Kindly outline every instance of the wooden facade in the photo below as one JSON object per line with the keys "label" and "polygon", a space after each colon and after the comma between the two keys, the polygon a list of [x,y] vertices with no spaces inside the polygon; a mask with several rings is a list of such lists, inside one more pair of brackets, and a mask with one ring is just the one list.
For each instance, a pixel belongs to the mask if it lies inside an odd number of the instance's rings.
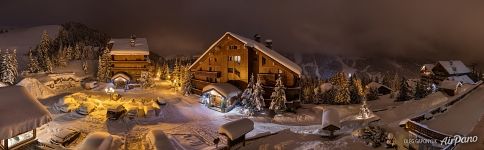
{"label": "wooden facade", "polygon": [[140,78],[142,71],[150,71],[151,65],[149,58],[149,51],[146,39],[140,39],[114,39],[110,41],[109,47],[111,50],[110,55],[111,53],[111,75],[114,76],[117,74],[123,74],[129,77],[130,82],[135,82]]}
{"label": "wooden facade", "polygon": [[[264,45],[253,40],[244,38],[238,35],[229,32],[225,34],[206,51],[190,68],[191,71],[194,75],[192,81],[194,93],[201,94],[201,89],[211,83],[229,83],[237,87],[242,90],[246,88],[251,75],[253,74],[256,79],[261,81],[265,89],[265,99],[269,98],[275,84],[277,78],[280,74],[286,87],[286,94],[288,101],[295,100],[299,100],[300,92],[300,87],[299,83],[300,77],[300,71],[293,69],[300,67],[291,62],[292,68],[287,66],[287,62],[281,62],[273,58],[279,58],[283,57],[279,54],[275,57],[274,51],[266,48],[268,47],[260,48]],[[288,60],[286,57],[284,60]]]}

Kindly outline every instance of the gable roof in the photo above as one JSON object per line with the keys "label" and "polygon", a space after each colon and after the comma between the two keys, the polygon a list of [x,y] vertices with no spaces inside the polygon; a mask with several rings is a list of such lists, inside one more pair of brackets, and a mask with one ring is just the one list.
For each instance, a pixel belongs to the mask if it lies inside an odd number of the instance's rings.
{"label": "gable roof", "polygon": [[193,64],[189,67],[190,69],[202,59],[208,52],[211,49],[220,41],[227,35],[230,35],[234,37],[240,41],[244,43],[245,46],[250,47],[256,48],[258,50],[289,69],[300,76],[301,76],[302,72],[302,71],[301,67],[292,61],[273,50],[267,47],[263,44],[255,41],[251,39],[229,32],[227,32],[208,48]]}
{"label": "gable roof", "polygon": [[227,83],[213,83],[203,87],[203,88],[202,92],[204,93],[210,91],[210,90],[214,90],[216,91],[225,98],[230,98],[236,96],[241,93],[241,90],[231,84]]}
{"label": "gable roof", "polygon": [[475,84],[475,83],[469,76],[465,75],[460,75],[462,76],[454,76],[448,77],[448,80],[455,81],[467,84]]}
{"label": "gable roof", "polygon": [[130,41],[132,40],[129,38],[124,38],[122,39],[111,39],[109,43],[112,43],[113,45],[110,52],[111,55],[149,55],[149,49],[148,45],[147,40],[146,38],[136,38],[135,42],[135,46],[131,46]]}
{"label": "gable roof", "polygon": [[424,64],[421,69],[421,70],[425,70],[423,69],[430,71],[435,67],[435,64]]}
{"label": "gable roof", "polygon": [[391,90],[393,90],[387,86],[384,85],[376,82],[372,82],[366,85],[367,88],[377,89],[381,87]]}
{"label": "gable roof", "polygon": [[28,92],[24,87],[18,86],[9,86],[0,88],[0,95],[2,95],[0,102],[0,139],[5,139],[10,138],[19,134],[32,130],[41,126],[51,121],[52,119],[50,112],[36,99],[31,95]]}
{"label": "gable roof", "polygon": [[462,61],[458,60],[451,60],[449,61],[438,61],[437,63],[441,65],[450,75],[457,74],[461,74],[470,73],[471,71]]}

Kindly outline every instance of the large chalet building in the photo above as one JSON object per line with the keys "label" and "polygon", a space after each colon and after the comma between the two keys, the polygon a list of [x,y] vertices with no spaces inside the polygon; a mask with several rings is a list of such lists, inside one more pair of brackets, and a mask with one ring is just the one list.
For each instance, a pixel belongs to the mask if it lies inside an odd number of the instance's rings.
{"label": "large chalet building", "polygon": [[114,84],[118,87],[122,87],[131,82],[136,82],[141,76],[142,72],[146,72],[150,71],[150,65],[149,54],[150,54],[146,38],[137,38],[133,36],[131,38],[125,39],[111,39],[108,46],[109,46],[111,58],[111,70],[112,80]]}
{"label": "large chalet building", "polygon": [[[264,97],[267,104],[271,103],[269,99],[276,81],[280,74],[286,87],[286,96],[290,107],[295,102],[299,102],[300,94],[300,86],[299,82],[302,71],[300,67],[295,63],[273,50],[272,49],[272,41],[268,40],[264,43],[261,42],[261,37],[256,35],[253,40],[230,32],[227,32],[207,49],[189,68],[193,75],[192,81],[194,93],[201,95],[209,90],[203,87],[221,85],[226,86],[229,84],[243,91],[246,87],[252,74],[256,80],[261,80],[265,91]],[[223,99],[229,99],[224,92],[219,92]],[[219,107],[218,102],[215,107]]]}
{"label": "large chalet building", "polygon": [[424,64],[421,69],[420,71],[422,78],[431,82],[438,83],[445,80],[457,81],[460,82],[464,84],[473,84],[478,81],[478,80],[472,72],[462,61],[456,60],[451,60],[449,61],[439,61],[434,64]]}

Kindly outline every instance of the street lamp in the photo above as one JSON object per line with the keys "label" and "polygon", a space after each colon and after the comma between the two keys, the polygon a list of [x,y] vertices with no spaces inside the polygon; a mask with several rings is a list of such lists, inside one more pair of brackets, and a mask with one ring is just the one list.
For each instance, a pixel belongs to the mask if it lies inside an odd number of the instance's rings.
{"label": "street lamp", "polygon": [[103,89],[105,90],[106,94],[108,94],[110,98],[111,101],[112,99],[112,94],[114,93],[114,89],[111,87]]}

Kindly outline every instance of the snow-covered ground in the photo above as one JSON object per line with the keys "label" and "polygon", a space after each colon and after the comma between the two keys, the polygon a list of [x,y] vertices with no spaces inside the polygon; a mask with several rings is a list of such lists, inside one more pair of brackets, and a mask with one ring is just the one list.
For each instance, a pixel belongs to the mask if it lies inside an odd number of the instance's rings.
{"label": "snow-covered ground", "polygon": [[[148,101],[159,97],[166,100],[167,105],[161,107],[161,115],[150,118],[141,117],[131,120],[127,119],[111,120],[106,120],[106,108],[100,107],[87,116],[80,115],[75,112],[63,113],[53,107],[64,94],[40,100],[53,114],[53,121],[41,128],[38,132],[38,138],[40,142],[47,143],[51,136],[62,128],[76,128],[82,132],[81,137],[67,148],[75,148],[89,132],[104,131],[115,135],[115,149],[154,149],[144,137],[150,129],[159,129],[172,136],[174,141],[188,149],[216,149],[213,140],[220,137],[216,130],[223,124],[244,117],[235,109],[228,113],[221,113],[208,108],[200,104],[197,96],[186,97],[173,91],[168,82],[162,81],[153,89],[145,90],[135,89],[125,92],[121,90],[116,91],[122,96],[121,101],[135,99],[139,101]],[[362,126],[365,122],[361,120],[347,119],[352,118],[359,112],[359,105],[340,105],[336,106],[326,105],[305,105],[295,114],[284,114],[273,119],[265,117],[249,117],[255,124],[255,129],[246,136],[249,139],[270,133],[277,133],[270,136],[249,140],[246,147],[240,149],[302,149],[338,148],[360,147],[357,149],[370,149],[366,145],[351,135],[352,131]],[[327,134],[321,128],[321,112],[330,107],[338,110],[343,118],[342,129],[336,132],[338,138],[333,141],[320,137]],[[97,88],[90,90],[78,90],[85,93],[92,99],[96,99],[107,103],[108,95],[103,91],[107,84],[102,84]],[[222,137],[222,145],[226,142]]]}

